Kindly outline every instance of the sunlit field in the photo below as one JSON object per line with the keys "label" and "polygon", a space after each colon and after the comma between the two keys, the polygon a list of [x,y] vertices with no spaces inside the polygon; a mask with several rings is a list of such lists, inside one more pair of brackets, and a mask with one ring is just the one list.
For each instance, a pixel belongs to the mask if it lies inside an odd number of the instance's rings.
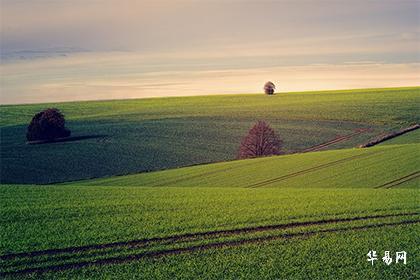
{"label": "sunlit field", "polygon": [[[2,183],[0,187],[1,239],[0,250],[1,276],[7,279],[102,279],[106,278],[173,279],[339,279],[394,278],[415,279],[417,273],[420,213],[419,202],[419,137],[417,129],[370,148],[356,148],[372,138],[417,123],[416,105],[419,100],[419,88],[388,89],[290,93],[273,96],[242,95],[238,96],[216,96],[9,106],[2,106]],[[36,111],[49,107],[59,107],[65,114],[75,136],[94,135],[98,137],[35,145],[24,144],[26,123]],[[234,161],[241,138],[258,118],[269,121],[284,141],[284,155]],[[381,260],[384,251],[407,251],[407,263],[394,263],[388,266]],[[380,256],[374,266],[366,260],[369,250],[376,250]]]}
{"label": "sunlit field", "polygon": [[[282,93],[274,96],[255,95],[215,96],[168,98],[27,105],[0,106],[1,113],[2,161],[1,170],[3,183],[31,183],[42,184],[104,177],[187,166],[235,159],[242,138],[257,120],[266,120],[276,131],[284,143],[282,151],[288,153],[303,151],[324,143],[328,143],[321,150],[354,147],[384,132],[404,127],[419,121],[417,107],[420,97],[420,87],[408,88]],[[58,107],[65,115],[73,136],[87,137],[83,140],[39,145],[27,145],[25,137],[26,127],[35,113],[49,107]],[[329,142],[344,135],[342,140]]]}

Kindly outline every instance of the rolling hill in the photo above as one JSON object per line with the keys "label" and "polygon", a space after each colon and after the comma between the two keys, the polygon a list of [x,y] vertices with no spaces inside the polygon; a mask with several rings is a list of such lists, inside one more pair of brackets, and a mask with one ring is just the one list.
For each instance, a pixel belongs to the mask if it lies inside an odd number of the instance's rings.
{"label": "rolling hill", "polygon": [[286,155],[211,164],[154,172],[75,182],[69,185],[115,186],[182,187],[237,187],[250,188],[273,187],[320,187],[325,188],[330,187],[337,188],[341,187],[354,188],[378,188],[387,186],[391,182],[399,179],[404,180],[406,176],[416,177],[401,183],[401,186],[409,186],[414,187],[418,186],[420,174],[420,168],[418,160],[420,153],[420,144],[411,144],[389,145],[360,149],[356,148]]}
{"label": "rolling hill", "polygon": [[[416,250],[420,241],[420,201],[419,129],[369,148],[353,148],[367,138],[417,121],[413,102],[418,100],[419,88],[401,89],[298,93],[268,99],[264,96],[229,96],[74,103],[59,104],[69,117],[69,125],[73,130],[85,127],[85,134],[103,130],[108,136],[77,141],[25,146],[16,131],[24,131],[21,118],[48,105],[3,106],[9,121],[2,126],[8,150],[2,149],[2,172],[8,180],[35,183],[83,179],[47,185],[19,184],[0,184],[0,227],[0,275],[2,279],[251,279],[294,279],[299,275],[312,279],[380,279],[389,278],[416,279],[420,258]],[[182,167],[189,164],[233,158],[236,139],[254,122],[254,117],[270,118],[272,125],[290,142],[285,146],[289,154],[262,158],[219,162]],[[407,250],[408,264],[397,263],[387,266],[380,260],[384,251],[398,252]],[[371,250],[378,251],[379,261],[372,266],[365,256]],[[142,171],[145,166],[154,171],[118,176],[113,175]],[[176,157],[175,150],[185,156],[182,161],[170,161]],[[244,109],[252,102],[257,109],[253,112]],[[140,153],[147,146],[151,154]],[[133,166],[132,158],[142,164]],[[164,170],[157,170],[168,166],[175,168]],[[186,112],[176,107],[186,106]],[[85,178],[98,175],[104,178]],[[143,130],[146,122],[150,130]],[[210,138],[215,132],[218,138]]]}
{"label": "rolling hill", "polygon": [[[231,160],[235,158],[240,141],[254,123],[261,118],[268,121],[284,141],[284,152],[290,153],[318,147],[317,149],[333,149],[354,147],[383,132],[400,128],[419,121],[417,109],[420,97],[420,87],[404,88],[372,89],[282,93],[275,96],[255,95],[232,95],[124,100],[0,106],[0,132],[2,145],[1,183],[42,184],[105,177],[188,166],[198,164]],[[39,145],[25,145],[25,133],[27,124],[35,113],[47,107],[58,107],[66,116],[68,126],[75,137],[87,137],[83,140]]]}
{"label": "rolling hill", "polygon": [[[334,263],[325,259],[337,249],[345,251],[357,246],[362,253],[371,246],[383,242],[392,248],[414,248],[418,238],[407,233],[418,231],[419,215],[419,143],[305,153],[211,164],[150,173],[43,186],[21,185],[2,185],[0,213],[4,216],[0,259],[3,263],[2,275],[6,277],[24,276],[49,278],[88,277],[99,278],[145,274],[152,278],[159,274],[169,277],[174,273],[179,277],[191,277],[203,269],[204,262],[211,261],[212,277],[221,277],[221,264],[216,259],[233,262],[232,277],[245,270],[244,265],[264,259],[277,259],[278,248],[289,256],[287,268],[279,268],[266,274],[291,276],[299,263],[292,263],[291,246],[314,251],[318,243],[328,247],[314,255],[327,263],[315,261],[310,271],[317,270],[314,279],[323,278],[323,267],[327,264],[333,271]],[[353,266],[346,273],[368,267],[355,261],[353,253],[342,258]],[[412,275],[415,264],[393,269],[399,275]],[[187,267],[191,262],[200,267],[190,272]],[[336,248],[330,247],[330,242],[338,244]],[[239,259],[245,259],[245,263],[235,263]],[[176,268],[178,272],[171,272],[170,267]],[[256,272],[248,271],[253,278]],[[405,135],[408,142],[413,137]],[[366,277],[372,272],[361,273]]]}

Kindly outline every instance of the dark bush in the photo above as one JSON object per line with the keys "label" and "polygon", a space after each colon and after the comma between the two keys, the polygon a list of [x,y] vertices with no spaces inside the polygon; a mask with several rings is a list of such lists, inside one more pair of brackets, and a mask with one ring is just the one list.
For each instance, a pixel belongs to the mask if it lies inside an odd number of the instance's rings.
{"label": "dark bush", "polygon": [[271,81],[267,81],[269,82],[266,82],[264,86],[264,90],[265,94],[269,95],[273,95],[275,91],[275,87],[274,83],[271,82]]}
{"label": "dark bush", "polygon": [[238,154],[239,159],[260,157],[263,156],[277,155],[281,154],[280,150],[281,148],[282,142],[275,133],[273,129],[264,121],[258,121],[251,129],[248,134],[243,140],[240,147]]}
{"label": "dark bush", "polygon": [[70,137],[71,131],[65,128],[65,121],[64,116],[58,109],[50,108],[36,114],[32,119],[28,127],[26,136],[28,141],[35,141],[44,140],[48,141],[53,140],[59,138]]}

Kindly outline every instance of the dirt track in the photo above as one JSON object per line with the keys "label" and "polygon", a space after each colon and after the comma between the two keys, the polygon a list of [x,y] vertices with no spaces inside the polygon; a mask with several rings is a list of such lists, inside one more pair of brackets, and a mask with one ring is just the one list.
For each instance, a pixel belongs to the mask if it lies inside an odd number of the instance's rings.
{"label": "dirt track", "polygon": [[338,137],[323,143],[310,147],[299,152],[311,152],[320,150],[331,145],[345,141],[350,139],[356,136],[369,131],[373,131],[369,128],[360,128],[362,129],[357,129],[352,133],[342,136],[340,136]]}
{"label": "dirt track", "polygon": [[316,171],[329,167],[346,162],[356,159],[361,158],[365,158],[379,153],[383,153],[381,151],[378,151],[367,154],[363,154],[349,157],[338,160],[333,161],[313,167],[288,174],[256,183],[246,186],[249,188],[253,188],[260,187],[284,180]]}
{"label": "dirt track", "polygon": [[[404,213],[377,215],[359,217],[343,218],[304,222],[296,222],[285,224],[261,226],[236,229],[204,232],[170,236],[169,237],[145,239],[129,241],[68,248],[39,251],[4,255],[0,257],[1,261],[11,260],[27,262],[33,264],[40,264],[41,266],[14,270],[12,269],[7,272],[0,273],[0,276],[25,274],[83,268],[87,266],[124,263],[147,257],[158,257],[215,248],[238,246],[245,244],[274,240],[284,238],[302,237],[320,233],[336,232],[350,230],[358,230],[377,227],[407,224],[420,223],[419,219],[414,218],[420,214],[419,212],[413,212],[411,213]],[[247,233],[260,232],[267,232],[275,230],[299,227],[306,227],[317,225],[343,223],[347,222],[398,217],[411,216],[410,220],[401,221],[392,223],[373,224],[354,227],[350,226],[345,228],[316,230],[294,233],[287,233],[279,235],[275,235],[236,240],[214,242],[202,245],[191,245],[183,248],[167,249],[155,251],[149,251],[128,255],[100,258],[95,260],[79,261],[55,265],[42,266],[43,261],[38,261],[33,258],[40,257],[45,261],[45,257],[61,258],[60,254],[74,254],[75,257],[84,257],[79,253],[95,250],[103,250],[109,248],[136,248],[150,244],[148,243],[158,242],[158,245],[167,244],[173,245],[179,242],[193,241],[198,238],[205,240],[222,236],[235,236]],[[73,257],[63,256],[64,259]]]}
{"label": "dirt track", "polygon": [[375,187],[376,188],[391,188],[402,184],[406,182],[417,178],[420,177],[420,171],[415,171],[417,172],[414,172],[405,176],[399,178],[395,180],[393,180],[382,185]]}
{"label": "dirt track", "polygon": [[190,181],[191,179],[200,178],[207,176],[225,172],[228,171],[241,168],[247,166],[264,163],[265,162],[259,161],[256,162],[252,160],[251,161],[245,164],[238,165],[234,165],[227,167],[223,169],[219,169],[211,171],[209,171],[194,175],[188,175],[174,179],[172,179],[164,181],[159,181],[154,184],[149,185],[151,186],[167,186],[172,184],[179,183],[185,181]]}

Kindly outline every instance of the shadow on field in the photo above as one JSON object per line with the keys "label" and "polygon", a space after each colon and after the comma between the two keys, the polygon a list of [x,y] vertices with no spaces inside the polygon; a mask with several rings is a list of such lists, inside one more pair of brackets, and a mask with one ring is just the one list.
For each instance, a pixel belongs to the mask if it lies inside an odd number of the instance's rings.
{"label": "shadow on field", "polygon": [[82,140],[100,138],[104,138],[108,136],[109,135],[86,135],[82,136],[74,136],[63,138],[59,138],[52,140],[47,140],[31,141],[25,142],[30,145],[43,144],[51,143],[66,142],[78,141]]}

